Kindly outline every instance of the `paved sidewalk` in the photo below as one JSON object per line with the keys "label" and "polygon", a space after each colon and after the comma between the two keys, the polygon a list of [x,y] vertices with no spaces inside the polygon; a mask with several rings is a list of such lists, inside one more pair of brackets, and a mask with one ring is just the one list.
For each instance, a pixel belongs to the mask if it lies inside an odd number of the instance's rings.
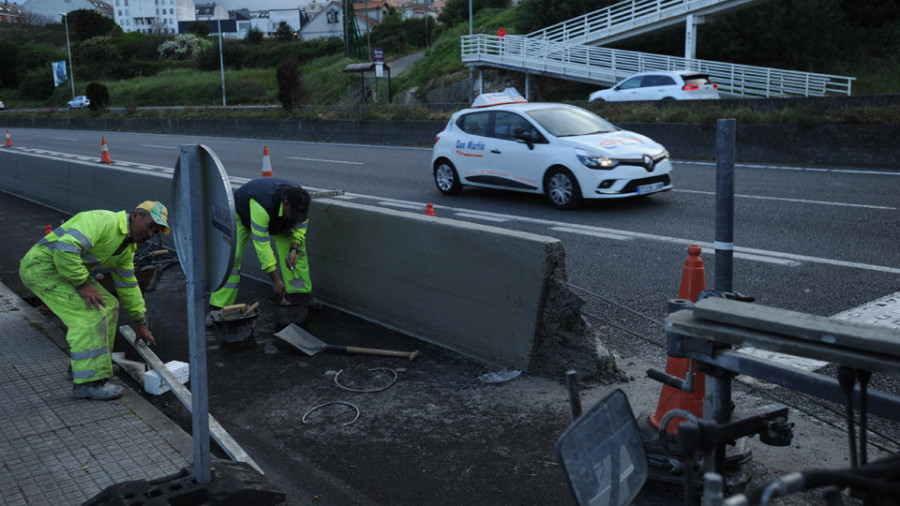
{"label": "paved sidewalk", "polygon": [[50,504],[80,504],[96,495],[110,485],[130,480],[162,478],[192,464],[192,437],[126,385],[123,397],[115,401],[91,401],[74,399],[71,395],[72,383],[65,375],[68,364],[64,333],[41,314],[22,300],[0,281],[0,505]]}

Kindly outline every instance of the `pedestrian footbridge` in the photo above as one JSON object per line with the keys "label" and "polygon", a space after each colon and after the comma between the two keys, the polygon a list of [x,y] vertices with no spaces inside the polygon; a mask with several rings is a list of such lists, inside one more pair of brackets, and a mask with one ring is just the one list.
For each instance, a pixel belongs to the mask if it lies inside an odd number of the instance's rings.
{"label": "pedestrian footbridge", "polygon": [[[706,17],[760,4],[766,0],[626,0],[523,36],[508,35],[500,39],[496,35],[476,34],[462,37],[461,50],[462,61],[471,67],[492,67],[606,86],[610,86],[637,72],[667,70],[694,70],[708,73],[724,96],[760,98],[806,96],[850,95],[853,77],[821,74],[695,59],[696,27],[704,22]],[[684,23],[686,28],[685,58],[605,48],[599,46]],[[526,97],[530,94],[526,82]]]}

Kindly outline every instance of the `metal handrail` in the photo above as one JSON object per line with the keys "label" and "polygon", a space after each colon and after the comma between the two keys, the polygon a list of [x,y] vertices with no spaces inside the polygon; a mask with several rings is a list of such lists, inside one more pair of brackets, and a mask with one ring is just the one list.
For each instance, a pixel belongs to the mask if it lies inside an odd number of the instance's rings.
{"label": "metal handrail", "polygon": [[568,42],[585,44],[607,39],[621,33],[631,31],[653,24],[660,24],[664,27],[682,21],[687,14],[710,14],[731,10],[749,3],[759,2],[761,0],[626,0],[530,33],[526,36],[560,42]]}
{"label": "metal handrail", "polygon": [[461,41],[461,58],[464,63],[486,65],[592,83],[611,85],[638,72],[678,70],[694,70],[708,74],[721,93],[739,97],[772,98],[800,96],[850,95],[854,77],[813,73],[668,56],[562,42],[525,36],[507,35],[502,40],[495,35],[477,34],[462,36]]}

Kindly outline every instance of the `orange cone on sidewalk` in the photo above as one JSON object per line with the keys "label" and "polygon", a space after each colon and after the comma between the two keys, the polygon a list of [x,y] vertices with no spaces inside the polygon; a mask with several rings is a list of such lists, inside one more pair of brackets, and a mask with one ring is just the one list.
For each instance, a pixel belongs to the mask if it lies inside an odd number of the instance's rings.
{"label": "orange cone on sidewalk", "polygon": [[268,151],[267,146],[264,146],[263,152],[262,169],[262,177],[273,177],[273,173],[272,170]]}
{"label": "orange cone on sidewalk", "polygon": [[[696,371],[695,364],[695,380],[693,392],[686,392],[663,384],[655,414],[651,415],[650,420],[653,426],[659,428],[660,422],[666,413],[674,409],[682,409],[694,414],[698,419],[703,417],[703,399],[705,395],[705,375]],[[700,246],[691,244],[688,248],[688,256],[684,265],[678,298],[696,302],[699,295],[706,288],[705,275]],[[665,373],[685,380],[690,364],[690,359],[668,357]],[[675,418],[667,423],[667,433],[672,434],[676,433],[678,425],[684,418]]]}
{"label": "orange cone on sidewalk", "polygon": [[13,145],[11,139],[10,134],[8,129],[6,129],[5,136],[5,146],[8,147],[12,147]]}
{"label": "orange cone on sidewalk", "polygon": [[432,203],[428,203],[426,209],[426,215],[429,216],[435,216],[433,205]]}
{"label": "orange cone on sidewalk", "polygon": [[105,136],[101,136],[101,158],[100,163],[105,163],[110,166],[112,161],[111,159],[107,144],[105,140]]}

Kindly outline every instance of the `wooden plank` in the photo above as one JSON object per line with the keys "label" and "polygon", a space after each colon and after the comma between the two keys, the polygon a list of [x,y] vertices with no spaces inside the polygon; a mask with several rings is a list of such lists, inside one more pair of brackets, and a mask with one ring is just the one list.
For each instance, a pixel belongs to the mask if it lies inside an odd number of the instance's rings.
{"label": "wooden plank", "polygon": [[691,310],[683,310],[670,314],[666,319],[666,331],[705,340],[733,345],[737,347],[750,347],[836,363],[870,371],[900,375],[900,358],[865,348],[856,349],[832,343],[817,342],[768,333],[697,318]]}
{"label": "wooden plank", "polygon": [[[189,412],[192,412],[192,394],[174,376],[146,343],[137,339],[134,330],[129,326],[120,326],[119,330],[127,341],[131,343],[152,369],[157,371]],[[260,473],[266,474],[214,418],[210,413],[209,418],[210,434],[215,441],[228,455],[232,460],[247,463]]]}
{"label": "wooden plank", "polygon": [[699,318],[756,330],[774,333],[825,344],[836,343],[846,347],[897,356],[900,351],[900,332],[892,329],[863,323],[809,314],[720,298],[706,298],[694,304],[694,313]]}

